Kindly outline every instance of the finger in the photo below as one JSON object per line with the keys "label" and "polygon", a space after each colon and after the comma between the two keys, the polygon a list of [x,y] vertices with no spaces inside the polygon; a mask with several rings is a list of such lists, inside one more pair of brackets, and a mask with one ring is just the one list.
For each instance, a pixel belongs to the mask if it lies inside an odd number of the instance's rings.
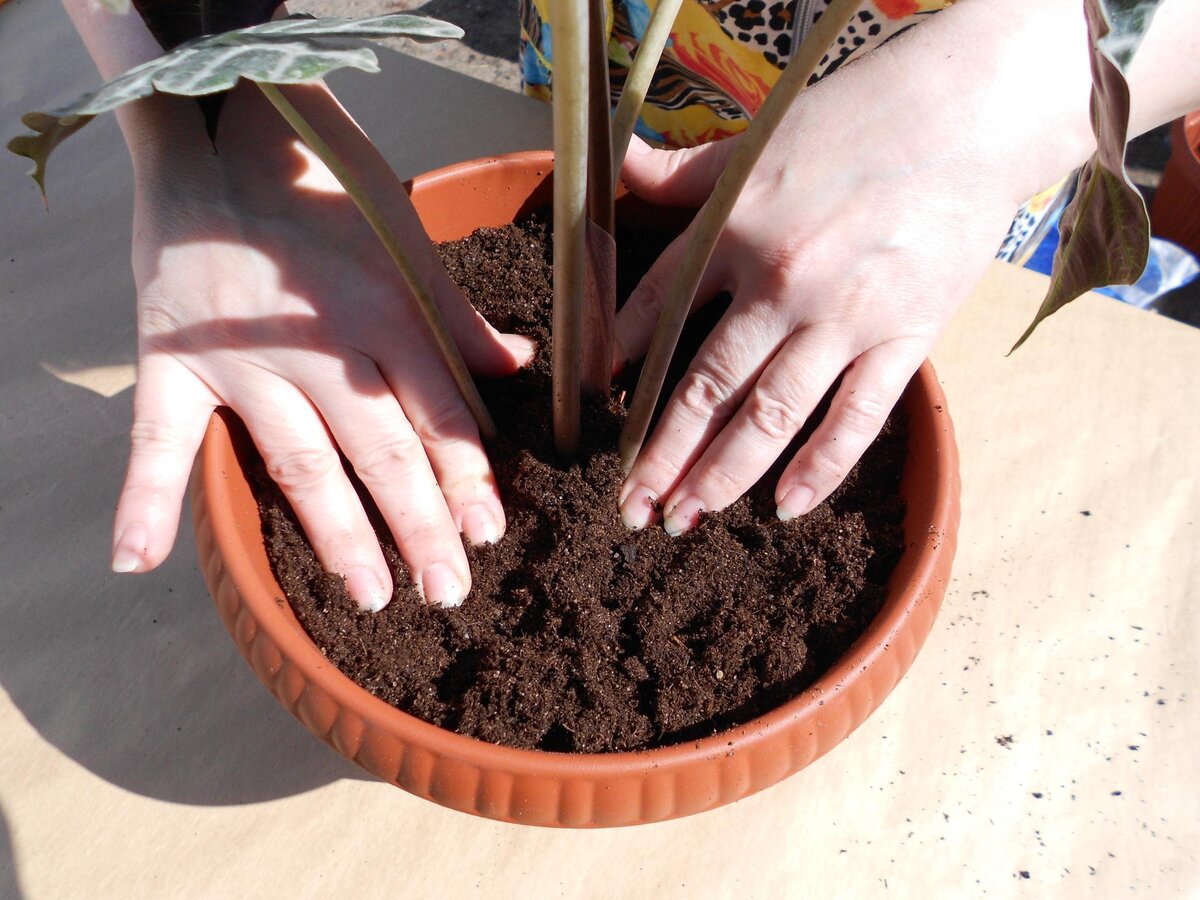
{"label": "finger", "polygon": [[[691,230],[688,229],[667,247],[643,277],[627,301],[618,312],[615,323],[614,368],[619,369],[627,362],[642,359],[652,340],[659,318],[690,238]],[[698,309],[723,287],[724,271],[713,261],[708,265],[696,291],[692,309]]]}
{"label": "finger", "polygon": [[159,354],[150,354],[140,360],[135,393],[130,455],[125,479],[115,513],[112,570],[118,573],[146,572],[158,566],[168,555],[176,537],[182,502],[192,465],[217,401],[207,387],[175,359]]}
{"label": "finger", "polygon": [[[455,607],[464,600],[472,580],[459,533],[420,438],[399,402],[373,362],[357,354],[344,361],[356,389],[351,395],[329,386],[333,379],[316,377],[306,389],[369,493],[375,500],[410,571],[413,584],[429,604]],[[457,423],[474,433],[474,426],[452,383],[447,388],[455,407],[463,409]],[[439,367],[416,365],[435,382],[444,370]]]}
{"label": "finger", "polygon": [[787,337],[783,322],[761,318],[753,312],[731,310],[717,325],[678,384],[650,438],[640,453],[622,489],[620,500],[622,519],[629,528],[642,528],[651,521],[659,500],[669,497],[682,478],[738,409],[749,387]]}
{"label": "finger", "polygon": [[344,576],[347,591],[361,608],[375,612],[386,606],[393,594],[393,582],[376,535],[327,432],[324,422],[306,397],[296,387],[282,379],[272,376],[267,380],[242,381],[230,403],[243,420],[266,465],[267,473],[289,500],[320,563],[327,570]]}
{"label": "finger", "polygon": [[505,378],[532,362],[536,347],[533,341],[522,335],[505,334],[495,329],[475,309],[457,285],[443,271],[443,277],[433,281],[438,306],[469,370],[486,378]]}
{"label": "finger", "polygon": [[721,510],[745,493],[781,456],[841,372],[850,355],[830,331],[811,326],[790,337],[748,391],[735,414],[698,459],[664,504],[664,526],[670,534],[678,534],[692,527],[701,511]]}
{"label": "finger", "polygon": [[817,429],[788,465],[776,488],[776,499],[779,517],[786,520],[808,513],[839,485],[879,433],[912,376],[923,360],[928,348],[923,341],[895,341],[875,347],[859,356],[847,371],[828,412]]}
{"label": "finger", "polygon": [[737,143],[736,137],[678,150],[656,150],[634,136],[630,144],[622,170],[621,180],[637,195],[653,203],[670,206],[699,207],[706,201]]}
{"label": "finger", "polygon": [[493,473],[475,422],[452,380],[434,360],[426,367],[415,367],[410,364],[381,364],[380,371],[394,395],[401,399],[401,405],[426,454],[455,527],[473,544],[496,543],[504,533],[506,524],[502,503]]}
{"label": "finger", "polygon": [[491,325],[478,313],[438,259],[434,256],[424,283],[429,285],[435,301],[469,369],[476,374],[493,378],[505,377],[513,374],[533,359],[535,348],[534,341],[521,335],[501,333]]}
{"label": "finger", "polygon": [[[515,335],[502,335],[488,324],[474,309],[461,290],[450,277],[433,246],[410,198],[385,161],[369,142],[356,139],[354,129],[335,129],[332,137],[344,162],[368,182],[374,182],[392,191],[389,200],[383,207],[391,231],[411,249],[411,260],[420,283],[427,286],[469,369],[486,377],[501,377],[512,374],[532,360],[534,346],[528,339]],[[336,101],[323,89],[295,92],[298,102],[312,105],[313,114],[319,117],[326,113],[321,104]],[[397,302],[407,303],[409,299],[397,297]]]}

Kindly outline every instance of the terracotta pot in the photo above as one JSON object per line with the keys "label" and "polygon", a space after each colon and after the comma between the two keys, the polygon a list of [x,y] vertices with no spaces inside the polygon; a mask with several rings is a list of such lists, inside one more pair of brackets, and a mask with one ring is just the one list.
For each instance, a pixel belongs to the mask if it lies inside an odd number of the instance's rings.
{"label": "terracotta pot", "polygon": [[[695,813],[737,800],[786,778],[833,748],[877,708],[908,668],[929,631],[949,579],[959,515],[958,457],[944,399],[928,362],[914,378],[902,400],[910,418],[909,456],[901,488],[909,506],[904,526],[908,546],[894,574],[884,608],[849,652],[811,688],[777,709],[745,725],[707,739],[649,751],[588,755],[509,749],[448,732],[395,709],[360,688],[327,661],[298,624],[268,566],[257,510],[239,461],[255,451],[235,418],[224,413],[212,417],[192,498],[200,562],[222,618],[254,671],[283,705],[320,738],[376,776],[447,807],[509,822],[563,826],[609,826],[652,822]],[[547,199],[551,155],[539,153],[476,161],[440,170],[415,180],[411,193],[433,239],[456,239],[483,225],[497,226]]]}
{"label": "terracotta pot", "polygon": [[1174,121],[1171,132],[1171,153],[1151,207],[1152,230],[1155,235],[1174,242],[1200,257],[1200,109]]}

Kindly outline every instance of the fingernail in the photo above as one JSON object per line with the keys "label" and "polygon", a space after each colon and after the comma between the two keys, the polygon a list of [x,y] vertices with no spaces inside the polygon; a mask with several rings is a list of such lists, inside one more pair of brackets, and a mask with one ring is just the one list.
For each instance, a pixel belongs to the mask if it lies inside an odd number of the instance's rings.
{"label": "fingernail", "polygon": [[358,566],[345,575],[345,585],[348,593],[361,609],[368,612],[379,612],[389,603],[391,598],[377,574],[371,569]]}
{"label": "fingernail", "polygon": [[464,601],[465,593],[457,576],[449,565],[442,563],[436,563],[426,568],[421,581],[421,594],[429,605],[444,607],[457,607]]}
{"label": "fingernail", "polygon": [[117,541],[113,553],[111,567],[114,573],[123,574],[137,572],[143,565],[148,542],[147,532],[144,526],[139,524],[132,524],[125,529]]}
{"label": "fingernail", "polygon": [[537,345],[534,341],[524,336],[513,334],[501,334],[500,340],[519,362],[522,367],[529,364],[534,357]]}
{"label": "fingernail", "polygon": [[664,521],[664,528],[670,536],[678,536],[688,530],[695,525],[700,513],[705,509],[704,504],[699,499],[690,497],[682,500],[672,506]]}
{"label": "fingernail", "polygon": [[791,488],[779,502],[777,508],[777,517],[782,521],[788,521],[810,512],[815,493],[811,487],[801,485]]}
{"label": "fingernail", "polygon": [[620,512],[622,521],[626,527],[632,530],[641,530],[650,524],[657,510],[657,496],[643,487],[636,487],[629,490],[621,500],[620,505]]}
{"label": "fingernail", "polygon": [[627,152],[627,156],[644,156],[648,154],[651,149],[648,144],[635,137],[629,141]]}
{"label": "fingernail", "polygon": [[464,512],[462,519],[462,532],[473,545],[491,544],[496,543],[502,535],[502,530],[493,512],[486,506],[481,504],[471,507]]}

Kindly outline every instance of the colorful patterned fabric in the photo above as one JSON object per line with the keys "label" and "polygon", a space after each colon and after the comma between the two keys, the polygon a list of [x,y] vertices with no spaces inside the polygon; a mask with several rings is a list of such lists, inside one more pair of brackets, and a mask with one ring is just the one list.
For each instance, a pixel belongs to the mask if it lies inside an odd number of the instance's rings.
{"label": "colorful patterned fabric", "polygon": [[[684,0],[660,63],[638,128],[641,134],[670,146],[691,146],[742,132],[762,103],[799,42],[828,5],[826,0]],[[824,77],[855,56],[878,45],[954,0],[864,0],[862,7],[818,69],[817,78]],[[549,0],[521,0],[523,81],[526,94],[549,100],[552,64],[552,25],[548,18]],[[657,0],[609,0],[609,54],[613,98],[615,103]]]}
{"label": "colorful patterned fabric", "polygon": [[[737,134],[745,129],[799,44],[831,0],[684,0],[658,67],[636,130],[640,136],[670,147],[693,146]],[[866,0],[819,65],[813,81],[827,76],[847,62],[881,44],[930,15],[952,4],[955,0]],[[553,26],[549,19],[549,0],[521,0],[521,58],[523,87],[526,94],[549,101],[552,83]],[[613,103],[619,98],[629,67],[658,0],[608,0],[610,80]],[[1035,236],[1040,239],[1042,223],[1058,210],[1059,185],[1024,205],[997,255],[1003,259],[1018,260]]]}

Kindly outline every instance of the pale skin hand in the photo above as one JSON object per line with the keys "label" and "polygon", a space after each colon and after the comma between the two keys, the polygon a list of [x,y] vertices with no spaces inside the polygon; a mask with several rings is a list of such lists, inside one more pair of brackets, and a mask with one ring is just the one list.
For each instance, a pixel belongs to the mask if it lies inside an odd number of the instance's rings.
{"label": "pale skin hand", "polygon": [[[807,513],[836,488],[879,431],[916,368],[991,260],[1019,203],[1084,161],[1094,145],[1086,113],[1090,81],[1084,24],[1077,0],[1041,0],[1011,5],[965,0],[806,92],[790,112],[756,167],[728,222],[696,296],[695,307],[728,290],[733,302],[685,375],[627,478],[621,497],[621,514],[628,527],[642,528],[662,514],[665,529],[675,535],[692,527],[701,511],[722,509],[750,488],[785,451],[828,390],[842,377],[821,425],[788,463],[775,489],[778,515],[786,519]],[[622,178],[638,194],[667,205],[699,205],[707,198],[737,138],[688,150],[631,149]],[[683,246],[681,237],[656,263],[617,318],[618,364],[643,356]],[[1162,102],[1135,104],[1132,134],[1173,117],[1199,94],[1194,61],[1190,91],[1168,91],[1141,78]],[[1159,16],[1200,17],[1176,3],[1166,5]]]}
{"label": "pale skin hand", "polygon": [[[135,171],[134,273],[138,291],[139,359],[130,462],[115,517],[112,565],[116,572],[148,572],[166,557],[174,541],[189,470],[213,408],[225,404],[237,411],[295,510],[324,568],[345,576],[348,591],[363,608],[378,610],[390,600],[394,587],[379,544],[334,448],[341,449],[379,506],[419,592],[434,605],[459,604],[471,586],[470,574],[459,533],[476,543],[498,540],[506,522],[492,474],[474,424],[404,283],[373,232],[329,172],[306,152],[291,130],[256,88],[245,83],[230,94],[222,111],[218,152],[215,156],[194,101],[156,97],[123,107],[118,115]],[[476,314],[443,269],[401,185],[364,134],[323,86],[285,88],[286,95],[333,148],[381,209],[430,288],[470,368],[495,377],[513,373],[533,354],[529,340],[495,332]],[[91,0],[64,0],[64,5],[106,79],[161,52],[137,14],[111,15]]]}
{"label": "pale skin hand", "polygon": [[[163,561],[173,542],[188,473],[212,409],[227,404],[243,418],[274,479],[287,494],[324,568],[345,576],[349,591],[363,608],[382,609],[394,587],[377,540],[336,452],[340,447],[382,511],[419,590],[431,604],[459,604],[472,583],[459,532],[475,543],[496,541],[504,530],[504,511],[475,425],[398,273],[357,209],[318,161],[306,154],[287,126],[252,86],[236,90],[222,115],[219,149],[142,154],[137,164],[133,262],[138,291],[139,361],[130,464],[115,518],[113,566],[116,571],[146,571]],[[289,88],[290,97],[348,161],[407,246],[417,249],[421,268],[471,369],[492,376],[509,375],[528,360],[532,348],[526,339],[498,334],[478,316],[441,268],[401,185],[325,89]]]}

